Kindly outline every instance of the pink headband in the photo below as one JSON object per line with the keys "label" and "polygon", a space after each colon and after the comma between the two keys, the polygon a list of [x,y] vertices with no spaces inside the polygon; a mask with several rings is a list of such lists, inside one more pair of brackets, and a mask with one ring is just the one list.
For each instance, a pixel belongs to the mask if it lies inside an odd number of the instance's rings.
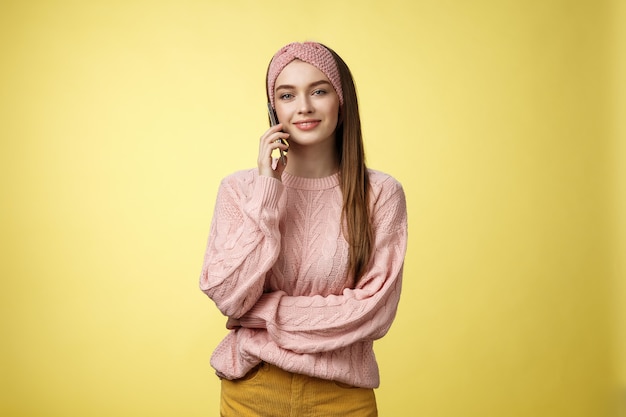
{"label": "pink headband", "polygon": [[339,98],[340,105],[343,105],[343,94],[339,72],[335,60],[330,51],[318,43],[312,42],[299,43],[295,42],[287,45],[280,49],[273,57],[268,72],[268,91],[272,108],[275,108],[275,102],[274,91],[276,79],[285,67],[294,60],[298,59],[314,66],[324,73],[331,83],[335,90]]}

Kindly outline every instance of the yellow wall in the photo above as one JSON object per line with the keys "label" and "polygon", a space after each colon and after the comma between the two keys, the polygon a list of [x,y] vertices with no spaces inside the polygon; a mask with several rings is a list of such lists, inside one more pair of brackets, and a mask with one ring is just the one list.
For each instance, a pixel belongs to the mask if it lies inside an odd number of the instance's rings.
{"label": "yellow wall", "polygon": [[612,7],[611,38],[612,44],[611,65],[612,85],[612,114],[613,118],[612,129],[612,182],[613,190],[611,203],[612,209],[613,253],[613,298],[610,302],[614,308],[613,312],[614,322],[614,342],[615,373],[617,378],[619,409],[619,417],[626,417],[626,117],[626,51],[626,2],[619,0],[612,0]]}
{"label": "yellow wall", "polygon": [[409,202],[410,236],[403,297],[396,324],[377,346],[383,385],[377,392],[382,416],[475,417],[608,417],[616,411],[613,380],[626,387],[623,292],[624,218],[614,203],[624,204],[624,124],[624,86],[614,95],[624,42],[614,10],[626,16],[619,0],[594,1],[492,0],[318,2],[268,1],[5,1],[0,2],[0,95],[1,273],[0,416],[216,416],[219,385],[208,364],[209,353],[225,333],[223,318],[196,286],[218,182],[226,173],[255,165],[258,136],[266,129],[263,77],[271,53],[290,40],[320,40],[339,52],[352,68],[359,90],[369,164],[402,180]]}

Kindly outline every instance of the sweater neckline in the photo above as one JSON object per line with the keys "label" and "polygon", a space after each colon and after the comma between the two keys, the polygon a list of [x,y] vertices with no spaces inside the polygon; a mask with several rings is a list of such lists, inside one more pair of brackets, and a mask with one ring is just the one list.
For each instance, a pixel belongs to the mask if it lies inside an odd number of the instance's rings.
{"label": "sweater neckline", "polygon": [[311,178],[294,176],[286,172],[283,172],[281,180],[286,187],[305,190],[316,190],[329,189],[340,185],[339,176],[339,171],[329,176],[318,178]]}

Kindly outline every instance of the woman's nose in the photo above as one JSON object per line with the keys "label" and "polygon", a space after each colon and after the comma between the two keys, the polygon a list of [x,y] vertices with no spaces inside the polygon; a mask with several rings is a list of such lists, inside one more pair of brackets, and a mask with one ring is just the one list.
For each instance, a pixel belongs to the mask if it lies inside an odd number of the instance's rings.
{"label": "woman's nose", "polygon": [[301,95],[298,105],[298,112],[301,113],[311,113],[313,110],[313,105],[311,99],[308,95],[303,95],[302,97]]}

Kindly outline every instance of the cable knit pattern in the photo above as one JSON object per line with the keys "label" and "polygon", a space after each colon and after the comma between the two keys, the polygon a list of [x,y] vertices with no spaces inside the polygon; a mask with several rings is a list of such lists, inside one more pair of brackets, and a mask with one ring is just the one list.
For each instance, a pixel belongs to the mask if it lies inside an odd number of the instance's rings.
{"label": "cable knit pattern", "polygon": [[259,175],[255,169],[236,173],[224,179],[219,190],[199,286],[226,316],[238,320],[242,327],[234,327],[213,353],[211,363],[220,376],[230,379],[240,378],[262,360],[289,371],[334,380],[361,387],[374,388],[379,385],[379,373],[373,350],[373,341],[383,336],[389,329],[395,316],[400,295],[403,265],[407,241],[406,203],[402,187],[394,178],[370,169],[372,223],[374,231],[374,254],[366,272],[353,289],[347,272],[349,248],[340,226],[342,199],[338,174],[319,179],[300,178],[284,173],[281,181]]}

